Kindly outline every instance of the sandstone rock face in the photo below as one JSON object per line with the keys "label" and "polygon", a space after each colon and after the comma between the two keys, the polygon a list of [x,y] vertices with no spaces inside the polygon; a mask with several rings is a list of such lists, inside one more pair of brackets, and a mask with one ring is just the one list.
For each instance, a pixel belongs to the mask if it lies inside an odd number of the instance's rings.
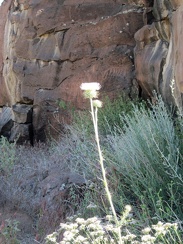
{"label": "sandstone rock face", "polygon": [[6,41],[4,37],[4,33],[6,21],[8,17],[9,8],[12,0],[10,0],[3,3],[2,7],[0,6],[0,41],[0,106],[3,106],[8,104],[9,102],[9,98],[10,94],[7,93],[7,91],[4,79],[3,72],[3,66],[4,60],[3,60],[4,42]]}
{"label": "sandstone rock face", "polygon": [[3,136],[9,138],[11,134],[11,129],[13,126],[12,113],[11,108],[7,107],[3,107],[2,111],[0,113],[0,136]]}
{"label": "sandstone rock face", "polygon": [[[182,25],[180,25],[182,19],[183,4],[181,0],[132,0],[57,0],[5,0],[0,9],[0,28],[1,32],[0,39],[0,73],[0,106],[14,106],[18,104],[29,105],[33,107],[31,122],[33,126],[34,138],[38,140],[45,140],[49,134],[57,136],[62,124],[70,120],[68,113],[65,109],[58,106],[59,102],[65,103],[68,109],[72,106],[78,109],[84,109],[87,105],[80,90],[80,83],[95,81],[100,82],[102,86],[102,92],[112,98],[118,93],[124,92],[132,97],[137,79],[142,90],[142,94],[147,97],[152,95],[154,89],[161,93],[166,102],[175,101],[176,105],[182,106],[181,94],[183,89],[182,72],[182,49],[181,45],[182,35]],[[173,90],[169,88],[172,83]]]}
{"label": "sandstone rock face", "polygon": [[[150,1],[140,0],[133,1],[129,0],[99,0],[95,1],[91,0],[62,0],[58,1],[54,0],[18,0],[12,1],[8,11],[6,2],[5,1],[0,11],[5,11],[7,15],[2,38],[4,45],[0,55],[1,69],[2,74],[0,79],[3,79],[1,87],[5,87],[6,92],[1,88],[0,96],[5,98],[0,100],[0,106],[4,106],[5,102],[10,106],[18,104],[24,104],[33,105],[33,122],[35,138],[44,140],[49,132],[50,125],[57,131],[59,122],[55,120],[58,118],[61,122],[64,116],[63,110],[58,108],[57,100],[71,103],[76,108],[82,109],[86,107],[86,103],[82,96],[79,85],[83,82],[99,81],[102,86],[102,92],[114,98],[116,92],[123,92],[130,94],[133,87],[134,75],[133,50],[135,43],[134,36],[135,32],[143,26],[143,14],[144,8],[149,6]],[[67,114],[64,119],[68,121]]]}
{"label": "sandstone rock face", "polygon": [[179,110],[183,111],[183,99],[182,95],[183,91],[183,49],[181,44],[183,36],[182,15],[183,17],[183,2],[180,0],[161,0],[163,1],[154,0],[153,13],[155,20],[151,25],[147,25],[140,29],[135,35],[136,42],[135,53],[136,79],[137,78],[142,89],[143,95],[151,97],[153,90],[155,90],[162,95],[165,101],[169,104],[173,102],[178,106]]}

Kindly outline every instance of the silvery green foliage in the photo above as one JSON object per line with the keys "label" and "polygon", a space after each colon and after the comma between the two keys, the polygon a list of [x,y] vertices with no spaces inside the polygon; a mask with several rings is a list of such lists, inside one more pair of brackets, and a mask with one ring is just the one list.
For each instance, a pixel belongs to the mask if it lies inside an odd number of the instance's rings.
{"label": "silvery green foliage", "polygon": [[167,109],[161,98],[156,97],[156,103],[148,109],[144,109],[144,107],[134,106],[134,111],[132,116],[122,114],[121,118],[126,124],[123,129],[117,128],[118,133],[114,133],[114,135],[109,138],[112,150],[111,151],[114,155],[113,160],[118,170],[123,175],[123,179],[130,187],[132,194],[135,194],[138,198],[142,197],[147,199],[145,204],[151,208],[151,209],[156,211],[156,202],[161,198],[170,205],[173,198],[175,199],[174,204],[175,211],[179,211],[182,212],[181,207],[182,196],[179,194],[183,185],[183,177],[182,152],[179,150],[181,142],[176,132],[172,116]]}
{"label": "silvery green foliage", "polygon": [[15,142],[13,143],[9,143],[7,139],[5,137],[1,137],[0,140],[0,171],[2,171],[6,173],[9,173],[13,167],[15,162],[16,156],[16,149]]}

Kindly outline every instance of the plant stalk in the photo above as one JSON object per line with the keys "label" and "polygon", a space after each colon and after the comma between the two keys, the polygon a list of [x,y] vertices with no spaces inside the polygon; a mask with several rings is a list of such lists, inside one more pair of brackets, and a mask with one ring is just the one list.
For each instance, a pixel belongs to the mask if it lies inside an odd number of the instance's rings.
{"label": "plant stalk", "polygon": [[118,220],[117,216],[113,203],[111,193],[110,193],[107,181],[105,168],[104,167],[104,160],[101,149],[100,144],[98,130],[98,110],[97,106],[94,111],[92,100],[93,99],[90,99],[91,111],[94,128],[96,143],[97,143],[97,147],[99,155],[99,160],[101,168],[103,180],[104,185],[108,200],[114,217],[115,222],[119,232],[119,244],[122,244],[121,231],[120,225]]}

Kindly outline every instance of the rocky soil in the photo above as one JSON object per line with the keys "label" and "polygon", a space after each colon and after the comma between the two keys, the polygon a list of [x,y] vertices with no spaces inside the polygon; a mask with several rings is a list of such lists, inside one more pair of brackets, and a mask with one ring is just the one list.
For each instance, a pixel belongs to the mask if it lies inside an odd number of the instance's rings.
{"label": "rocky soil", "polygon": [[[7,225],[5,220],[10,219],[13,224],[14,220],[19,222],[18,227],[21,230],[18,233],[18,240],[23,244],[44,243],[44,238],[48,233],[52,233],[66,217],[74,214],[87,184],[87,181],[80,175],[71,171],[66,164],[66,161],[61,158],[56,160],[56,157],[48,152],[48,148],[40,147],[32,148],[24,146],[17,150],[17,158],[15,166],[11,171],[7,172],[5,170],[0,172],[0,231],[3,232]],[[73,203],[73,193],[75,197]],[[4,243],[2,238],[0,243]]]}

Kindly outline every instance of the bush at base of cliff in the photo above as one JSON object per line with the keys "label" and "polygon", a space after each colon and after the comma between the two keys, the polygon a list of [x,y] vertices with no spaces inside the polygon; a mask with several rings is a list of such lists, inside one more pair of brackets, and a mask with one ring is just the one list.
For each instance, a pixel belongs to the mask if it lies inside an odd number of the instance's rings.
{"label": "bush at base of cliff", "polygon": [[[182,205],[183,197],[182,191],[183,181],[183,157],[181,149],[183,128],[181,117],[173,118],[173,114],[168,110],[161,99],[156,97],[157,103],[149,105],[149,109],[145,106],[133,105],[129,115],[121,111],[118,115],[122,121],[122,127],[119,123],[110,130],[110,134],[101,137],[101,141],[103,149],[108,180],[116,210],[120,216],[125,204],[129,204],[133,206],[133,214],[136,220],[135,224],[130,226],[129,232],[133,230],[136,235],[141,228],[155,224],[159,221],[177,223],[180,229],[180,236],[183,237],[182,225],[183,213]],[[97,157],[94,138],[85,130],[85,120],[82,120],[82,127],[74,125],[69,128],[70,133],[66,139],[70,149],[70,167],[78,171],[93,180],[92,185],[85,194],[83,202],[78,210],[86,219],[97,215],[104,216],[109,213],[109,207],[106,201],[106,197],[101,185],[101,177]],[[181,243],[181,240],[169,241],[168,239],[163,243]],[[92,205],[96,207],[89,211],[87,207]],[[107,115],[105,119],[107,122]]]}
{"label": "bush at base of cliff", "polygon": [[[103,107],[98,112],[98,121],[99,133],[104,136],[110,134],[117,127],[123,128],[125,122],[122,120],[120,115],[122,111],[123,112],[127,114],[131,114],[133,110],[133,106],[134,104],[138,104],[140,102],[137,100],[132,100],[128,98],[124,95],[120,95],[115,98],[115,99],[111,101],[108,96],[104,96],[103,101]],[[81,111],[79,112],[75,112],[73,115],[73,121],[72,126],[76,129],[81,131],[85,133],[85,135],[90,136],[93,134],[93,127],[91,117],[89,112],[87,111]]]}
{"label": "bush at base of cliff", "polygon": [[0,172],[2,172],[6,174],[9,174],[12,169],[14,165],[16,156],[16,152],[15,143],[9,143],[7,139],[5,137],[1,137],[0,140]]}
{"label": "bush at base of cliff", "polygon": [[127,190],[127,194],[130,194],[130,198],[140,211],[139,216],[143,215],[147,218],[156,216],[157,219],[170,220],[178,221],[183,218],[183,208],[181,202],[183,202],[182,187],[183,189],[183,156],[180,150],[182,143],[176,129],[175,128],[172,116],[166,108],[161,98],[159,98],[157,104],[151,106],[150,110],[145,110],[140,108],[134,107],[134,112],[132,117],[125,115],[122,116],[127,122],[123,130],[119,129],[118,134],[114,134],[110,139],[111,155],[113,155],[111,159],[120,180],[121,184],[119,191],[125,194],[125,187]]}

